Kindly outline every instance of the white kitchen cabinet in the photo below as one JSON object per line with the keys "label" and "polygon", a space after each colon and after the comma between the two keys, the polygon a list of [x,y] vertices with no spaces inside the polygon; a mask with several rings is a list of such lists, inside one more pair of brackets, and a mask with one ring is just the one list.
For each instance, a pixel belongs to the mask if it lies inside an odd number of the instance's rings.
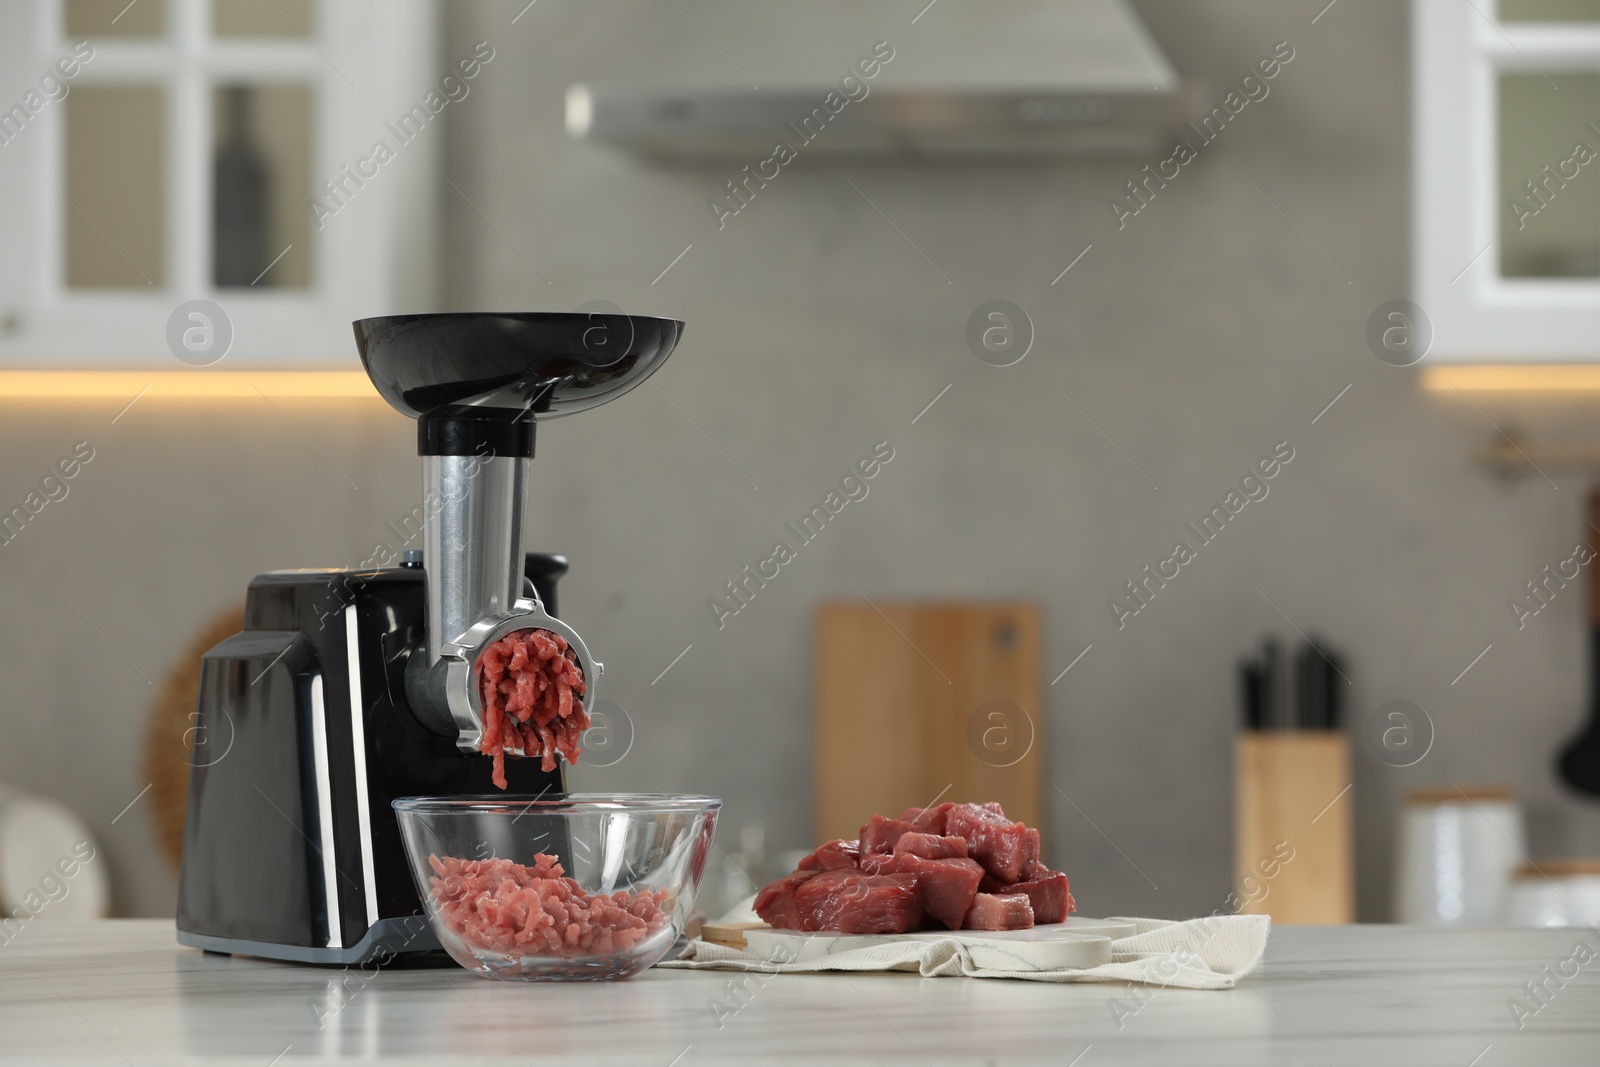
{"label": "white kitchen cabinet", "polygon": [[[0,367],[183,368],[167,339],[176,308],[201,299],[219,305],[233,334],[227,367],[317,367],[351,363],[350,319],[430,306],[433,279],[436,164],[444,134],[432,104],[451,65],[439,50],[433,0],[47,0],[0,5]],[[383,162],[373,158],[379,141],[389,146]]]}

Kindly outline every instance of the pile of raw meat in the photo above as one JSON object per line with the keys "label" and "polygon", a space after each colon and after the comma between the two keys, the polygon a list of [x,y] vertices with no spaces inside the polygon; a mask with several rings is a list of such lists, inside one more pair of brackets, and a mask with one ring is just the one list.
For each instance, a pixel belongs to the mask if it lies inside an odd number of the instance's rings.
{"label": "pile of raw meat", "polygon": [[978,804],[945,803],[931,808],[909,808],[897,820],[875,814],[861,829],[859,840],[832,840],[801,861],[794,872],[768,885],[756,896],[755,911],[771,928],[865,934],[899,933],[922,929],[1014,930],[1063,921],[1075,908],[1066,875],[1046,869],[1039,861],[1040,831],[1007,819],[998,803]]}
{"label": "pile of raw meat", "polygon": [[554,771],[558,752],[573,764],[580,758],[579,740],[591,721],[581,702],[587,687],[574,652],[563,637],[544,629],[529,629],[512,633],[487,647],[477,662],[484,719],[479,751],[494,756],[493,781],[498,788],[507,789],[504,767],[505,753],[520,751],[526,757],[542,756],[542,771]]}
{"label": "pile of raw meat", "polygon": [[470,860],[429,855],[429,863],[436,875],[430,879],[433,900],[444,926],[474,948],[509,955],[572,957],[604,956],[624,952],[668,926],[661,906],[667,890],[620,891],[588,896],[575,880],[566,877],[556,857],[539,853],[532,868],[504,859]]}

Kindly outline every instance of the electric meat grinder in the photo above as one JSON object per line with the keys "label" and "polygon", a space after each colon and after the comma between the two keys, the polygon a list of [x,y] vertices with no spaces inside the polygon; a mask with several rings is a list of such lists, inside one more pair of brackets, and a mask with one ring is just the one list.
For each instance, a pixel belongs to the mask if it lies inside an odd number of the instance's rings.
{"label": "electric meat grinder", "polygon": [[[423,545],[378,568],[276,571],[257,576],[248,587],[243,631],[207,652],[202,662],[185,828],[177,919],[179,942],[211,951],[340,965],[439,950],[422,910],[390,801],[401,796],[493,794],[490,757],[478,751],[484,716],[474,670],[480,652],[510,632],[538,627],[563,636],[578,658],[591,707],[600,668],[577,633],[556,617],[555,583],[568,567],[562,556],[525,553],[523,517],[537,423],[606,403],[641,383],[670,356],[684,328],[681,321],[618,314],[468,313],[392,316],[353,323],[363,365],[384,399],[416,421],[425,483],[422,505],[401,522],[421,525]],[[554,796],[565,791],[562,768],[544,773],[537,759],[511,759],[505,767],[509,795]]]}

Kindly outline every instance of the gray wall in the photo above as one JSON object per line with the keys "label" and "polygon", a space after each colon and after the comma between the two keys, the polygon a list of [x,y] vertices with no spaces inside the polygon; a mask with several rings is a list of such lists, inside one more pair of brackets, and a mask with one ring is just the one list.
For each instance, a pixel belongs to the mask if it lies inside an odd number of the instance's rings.
{"label": "gray wall", "polygon": [[[810,840],[809,617],[819,599],[854,597],[847,578],[873,597],[1037,597],[1047,612],[1047,682],[1090,642],[1094,649],[1047,694],[1046,737],[1050,790],[1049,854],[1068,871],[1086,913],[1181,915],[1215,908],[1230,888],[1234,658],[1266,630],[1316,630],[1350,654],[1351,719],[1394,697],[1418,702],[1437,724],[1435,747],[1417,767],[1391,771],[1358,745],[1355,788],[1361,916],[1385,918],[1398,795],[1416,784],[1510,782],[1527,802],[1538,853],[1600,852],[1600,812],[1564,797],[1547,768],[1587,699],[1582,595],[1573,587],[1519,633],[1505,601],[1581,537],[1582,477],[1496,481],[1468,459],[1492,431],[1470,406],[1421,394],[1416,373],[1379,364],[1361,338],[1370,311],[1408,290],[1408,40],[1404,4],[1345,0],[1311,26],[1323,3],[1140,2],[1151,29],[1184,75],[1224,85],[1286,38],[1297,52],[1272,87],[1120,233],[1105,203],[1137,166],[789,169],[720,233],[705,206],[729,168],[654,170],[563,137],[558,103],[569,81],[605,79],[646,53],[679,50],[686,65],[723,62],[666,3],[542,0],[516,23],[514,2],[450,7],[449,56],[488,38],[499,52],[465,104],[448,112],[448,173],[500,232],[445,186],[447,305],[458,308],[568,308],[594,298],[689,320],[686,343],[650,388],[542,431],[530,519],[539,545],[573,555],[563,611],[608,665],[604,694],[632,714],[637,742],[620,764],[573,774],[580,787],[710,791],[728,798],[728,827],[759,817],[779,848]],[[142,402],[113,427],[117,404],[6,410],[0,484],[13,497],[80,437],[100,450],[69,496],[0,555],[9,577],[7,723],[0,779],[73,802],[103,835],[124,913],[169,912],[174,886],[151,851],[147,809],[107,824],[144,784],[135,757],[150,689],[47,584],[51,578],[152,678],[202,619],[265,567],[354,563],[418,495],[409,424],[385,410],[325,403],[285,406],[285,412],[359,488],[354,491],[281,415],[258,403],[217,410]],[[870,490],[720,632],[705,603],[880,439],[897,452]],[[1279,440],[1296,448],[1294,462],[1144,611],[1119,632],[1105,603]],[[980,364],[963,341],[968,313],[996,296],[1024,306],[1038,329],[1032,354],[1007,370]],[[831,75],[883,36],[909,51],[941,14],[908,0],[873,6],[817,64]],[[1539,432],[1582,411],[1484,409]],[[717,40],[746,70],[761,70],[761,40]],[[845,180],[849,177],[949,279],[948,283]],[[1057,285],[1050,281],[1090,242],[1094,249]],[[913,426],[910,420],[948,383],[953,388]],[[1490,642],[1494,648],[1456,684],[1451,681]]]}

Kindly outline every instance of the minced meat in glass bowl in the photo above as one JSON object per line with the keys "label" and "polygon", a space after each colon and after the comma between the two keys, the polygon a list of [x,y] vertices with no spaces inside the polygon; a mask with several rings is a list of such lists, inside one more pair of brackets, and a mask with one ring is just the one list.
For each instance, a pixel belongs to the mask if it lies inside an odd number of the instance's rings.
{"label": "minced meat in glass bowl", "polygon": [[393,801],[419,893],[443,949],[462,966],[484,977],[513,980],[607,980],[635,975],[664,958],[688,920],[710,848],[720,798],[694,795],[577,794],[558,799],[521,799],[505,797],[414,797]]}

